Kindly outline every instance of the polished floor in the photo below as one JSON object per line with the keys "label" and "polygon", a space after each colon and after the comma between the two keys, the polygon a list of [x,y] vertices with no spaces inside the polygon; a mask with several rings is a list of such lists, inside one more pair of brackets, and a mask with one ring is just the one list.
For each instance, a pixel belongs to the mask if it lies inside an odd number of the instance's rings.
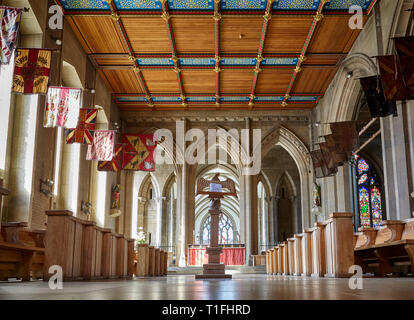
{"label": "polished floor", "polygon": [[414,278],[371,278],[363,279],[363,290],[353,290],[349,288],[349,279],[321,279],[297,277],[280,277],[257,274],[234,274],[232,280],[195,280],[193,275],[174,275],[162,278],[154,278],[148,279],[138,278],[126,281],[72,282],[64,282],[62,290],[50,290],[47,282],[13,283],[0,283],[0,299],[34,299],[45,300],[49,299],[56,300],[93,300],[97,299],[124,300],[257,300],[344,300],[367,299],[375,300],[390,299],[404,300],[409,299],[414,299]]}

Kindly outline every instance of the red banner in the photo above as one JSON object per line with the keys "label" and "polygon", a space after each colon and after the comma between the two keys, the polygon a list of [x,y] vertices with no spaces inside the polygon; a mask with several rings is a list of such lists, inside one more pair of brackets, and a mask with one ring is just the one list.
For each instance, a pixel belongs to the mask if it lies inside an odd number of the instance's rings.
{"label": "red banner", "polygon": [[[223,248],[223,252],[220,256],[220,263],[225,263],[223,264],[231,266],[238,265],[245,265],[245,248]],[[189,248],[189,266],[201,266],[208,263],[208,256],[206,252],[206,248]]]}

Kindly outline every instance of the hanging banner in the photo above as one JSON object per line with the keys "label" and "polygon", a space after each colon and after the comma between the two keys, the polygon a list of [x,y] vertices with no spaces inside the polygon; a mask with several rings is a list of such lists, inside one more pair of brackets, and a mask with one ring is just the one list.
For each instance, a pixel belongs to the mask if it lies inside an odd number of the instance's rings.
{"label": "hanging banner", "polygon": [[93,142],[90,146],[89,144],[86,159],[88,160],[107,161],[111,161],[113,158],[114,148],[114,144],[115,132],[111,130],[95,130],[93,137]]}
{"label": "hanging banner", "polygon": [[378,76],[372,76],[370,77],[360,78],[360,82],[366,97],[371,116],[372,118],[381,117],[386,117],[390,115],[398,116],[397,115],[396,101],[386,101],[384,95],[381,78]]}
{"label": "hanging banner", "polygon": [[98,109],[93,109],[81,108],[79,114],[78,126],[74,129],[67,129],[67,135],[66,139],[68,144],[76,143],[87,144],[92,144],[93,140],[93,137],[97,115]]}
{"label": "hanging banner", "polygon": [[346,151],[345,149],[344,151],[343,145],[340,144],[336,142],[333,135],[326,135],[328,136],[324,136],[326,144],[332,156],[334,162],[336,166],[341,166],[348,161],[348,155]]}
{"label": "hanging banner", "polygon": [[395,47],[397,52],[398,56],[407,56],[414,57],[414,36],[409,36],[407,37],[402,37],[394,38]]}
{"label": "hanging banner", "polygon": [[327,176],[328,175],[328,171],[325,165],[323,158],[322,153],[320,149],[316,149],[316,150],[310,152],[313,165],[315,177],[318,178],[323,178]]}
{"label": "hanging banner", "polygon": [[342,122],[330,123],[330,128],[334,139],[336,143],[340,145],[341,150],[347,153],[348,159],[349,159],[353,151],[357,149],[359,144],[359,133],[357,129],[357,125],[356,121],[346,121]]}
{"label": "hanging banner", "polygon": [[400,69],[402,72],[403,81],[407,91],[407,100],[411,100],[414,99],[414,36],[395,38],[394,41],[400,64]]}
{"label": "hanging banner", "polygon": [[154,153],[156,146],[156,142],[153,141],[155,135],[151,134],[122,134],[122,142],[124,146],[123,152],[124,160],[124,170],[147,171],[155,171]]}
{"label": "hanging banner", "polygon": [[81,101],[81,89],[73,88],[53,87],[49,87],[47,97],[44,118],[44,127],[49,128],[59,127],[70,128],[76,128],[79,116],[79,112]]}
{"label": "hanging banner", "polygon": [[98,171],[115,172],[117,172],[123,169],[123,145],[120,143],[116,144],[115,143],[113,157],[111,161],[100,161],[98,164]]}
{"label": "hanging banner", "polygon": [[0,6],[0,18],[1,22],[0,33],[0,65],[9,64],[14,50],[16,45],[16,42],[20,25],[22,10],[18,8],[12,8],[8,7]]}
{"label": "hanging banner", "polygon": [[29,94],[46,94],[49,79],[51,60],[51,50],[43,49],[17,49],[16,52],[13,85],[12,91],[16,93]]}

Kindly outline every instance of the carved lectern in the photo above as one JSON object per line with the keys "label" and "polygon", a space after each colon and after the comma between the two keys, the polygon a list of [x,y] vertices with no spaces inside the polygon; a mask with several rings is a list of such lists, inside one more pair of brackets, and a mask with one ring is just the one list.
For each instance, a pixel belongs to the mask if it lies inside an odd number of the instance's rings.
{"label": "carved lectern", "polygon": [[[210,202],[209,213],[211,217],[210,224],[210,246],[206,249],[208,256],[208,264],[203,265],[203,275],[196,275],[196,279],[232,278],[232,275],[225,275],[225,265],[220,262],[220,255],[222,252],[222,248],[218,246],[219,230],[219,220],[221,212],[221,199],[225,196],[232,196],[237,197],[235,185],[234,181],[228,179],[222,182],[219,178],[219,174],[216,174],[211,181],[206,180],[202,178],[198,179],[197,184],[197,195],[202,194],[208,195],[211,200]],[[204,190],[208,188],[208,192]],[[227,189],[227,192],[222,190]]]}

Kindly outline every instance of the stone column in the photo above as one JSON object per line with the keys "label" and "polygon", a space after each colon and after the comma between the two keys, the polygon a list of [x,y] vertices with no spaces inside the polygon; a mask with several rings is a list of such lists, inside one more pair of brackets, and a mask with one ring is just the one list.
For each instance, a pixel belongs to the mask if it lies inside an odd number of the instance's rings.
{"label": "stone column", "polygon": [[273,203],[274,209],[273,214],[274,218],[273,222],[274,236],[274,241],[275,243],[279,243],[278,224],[278,205],[280,198],[279,196],[275,196],[274,199]]}
{"label": "stone column", "polygon": [[[292,205],[293,219],[292,223],[293,227],[293,233],[300,233],[301,230],[299,230],[299,216],[301,213],[298,209],[297,201],[297,197],[293,195],[288,199],[291,201]],[[291,236],[293,236],[292,234]]]}
{"label": "stone column", "polygon": [[406,144],[404,132],[404,126],[402,105],[399,101],[397,104],[398,117],[391,116],[380,119],[382,132],[381,138],[382,140],[382,149],[384,169],[384,188],[386,199],[387,220],[401,220],[411,218],[410,209],[410,195],[407,175],[408,173],[406,152],[410,152],[406,148]]}
{"label": "stone column", "polygon": [[178,243],[180,247],[179,250],[178,264],[180,267],[184,267],[187,265],[186,258],[186,224],[187,190],[187,175],[186,173],[187,167],[185,163],[182,166],[180,182],[180,191],[178,194],[180,195],[179,202],[180,200],[179,223],[177,234],[179,239]]}
{"label": "stone column", "polygon": [[273,226],[273,197],[269,196],[265,198],[267,207],[267,209],[265,213],[265,218],[266,228],[265,226],[266,234],[266,245],[273,244],[274,242],[273,231],[274,233]]}
{"label": "stone column", "polygon": [[251,181],[252,177],[250,176],[244,176],[245,184],[245,239],[245,248],[246,252],[245,256],[246,260],[246,264],[248,265],[250,264],[250,260],[252,249],[252,239],[251,220],[251,216],[252,212],[251,207],[251,196],[252,192],[251,185]]}
{"label": "stone column", "polygon": [[157,212],[156,231],[156,241],[155,246],[161,246],[162,244],[162,230],[163,202],[164,201],[166,200],[166,197],[160,197],[156,199],[157,203]]}
{"label": "stone column", "polygon": [[337,193],[337,212],[352,212],[351,208],[351,203],[352,199],[350,191],[351,187],[352,180],[352,176],[350,174],[350,167],[348,163],[343,164],[345,165],[338,167],[338,172],[336,176],[336,183],[335,187],[337,190],[336,195]]}
{"label": "stone column", "polygon": [[411,175],[411,179],[409,189],[411,200],[410,205],[411,203],[411,216],[414,217],[414,100],[406,101],[407,107],[406,106],[407,114],[407,134],[408,138],[407,140],[407,144],[409,148],[410,162],[408,163],[408,167]]}
{"label": "stone column", "polygon": [[145,228],[144,227],[144,215],[145,207],[147,200],[145,197],[138,197],[138,228],[141,227]]}
{"label": "stone column", "polygon": [[[35,133],[37,118],[38,99],[36,95],[16,95],[14,109],[14,117],[12,139],[12,158],[10,166],[10,173],[9,184],[10,194],[8,206],[9,208],[7,220],[13,222],[25,222],[29,223],[30,219],[31,196],[32,190],[33,160],[34,155]],[[39,180],[39,184],[35,184],[36,188],[40,184]]]}

